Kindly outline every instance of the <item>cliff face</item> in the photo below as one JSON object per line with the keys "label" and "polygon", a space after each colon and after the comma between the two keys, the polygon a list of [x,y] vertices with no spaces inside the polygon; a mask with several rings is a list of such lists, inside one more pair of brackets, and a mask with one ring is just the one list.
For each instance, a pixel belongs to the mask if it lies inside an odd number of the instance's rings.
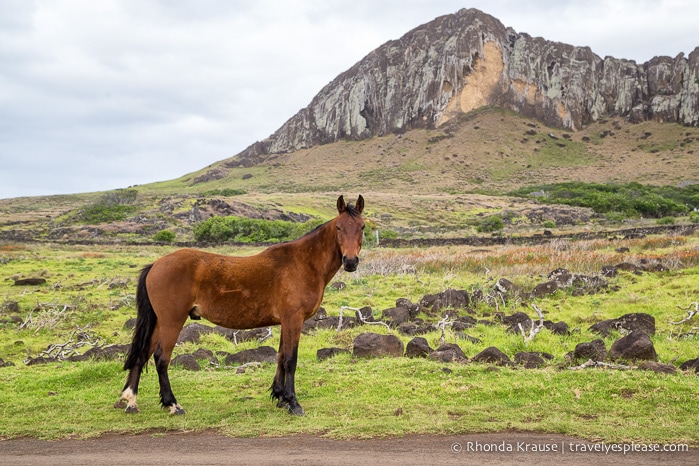
{"label": "cliff face", "polygon": [[261,162],[268,154],[286,153],[343,139],[360,139],[422,127],[434,128],[457,115],[485,105],[500,106],[540,120],[548,125],[567,128],[574,131],[591,122],[607,116],[619,116],[635,122],[651,119],[699,126],[699,46],[686,57],[656,57],[641,65],[629,60],[597,56],[589,48],[551,42],[506,28],[498,20],[475,9],[464,9],[455,14],[440,17],[409,32],[399,39],[382,45],[322,89],[307,107],[298,112],[270,137],[254,144],[227,162],[228,166],[250,166]]}

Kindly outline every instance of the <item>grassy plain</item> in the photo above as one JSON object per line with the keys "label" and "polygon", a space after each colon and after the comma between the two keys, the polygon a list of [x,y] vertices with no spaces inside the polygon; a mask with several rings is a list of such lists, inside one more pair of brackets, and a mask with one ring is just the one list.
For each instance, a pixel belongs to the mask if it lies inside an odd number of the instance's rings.
{"label": "grassy plain", "polygon": [[[580,274],[597,274],[602,265],[661,258],[670,271],[620,275],[610,280],[610,288],[603,293],[575,296],[563,289],[545,298],[512,302],[495,307],[482,303],[472,307],[475,318],[492,320],[495,312],[524,311],[534,318],[533,303],[543,310],[547,319],[568,322],[572,334],[560,336],[544,330],[528,343],[501,325],[478,324],[465,332],[481,341],[475,344],[446,329],[444,341],[458,344],[470,358],[488,346],[496,346],[511,358],[519,351],[542,351],[555,357],[542,369],[451,363],[409,358],[357,359],[347,354],[320,362],[314,357],[319,348],[334,346],[350,349],[355,335],[365,331],[387,333],[385,326],[358,327],[342,331],[326,330],[302,336],[297,377],[297,394],[308,415],[297,419],[274,407],[268,396],[275,367],[267,365],[238,374],[233,368],[202,363],[202,371],[171,370],[173,390],[188,414],[174,417],[160,410],[154,366],[143,376],[139,399],[142,413],[130,416],[112,407],[125,380],[120,361],[65,362],[26,366],[24,358],[38,356],[49,344],[67,342],[78,328],[105,344],[128,343],[131,333],[122,326],[134,313],[134,292],[139,268],[175,248],[162,246],[76,246],[52,244],[5,244],[0,252],[0,356],[16,365],[0,368],[0,438],[27,436],[54,438],[95,436],[108,432],[198,431],[212,429],[234,436],[273,436],[308,432],[337,438],[359,438],[404,435],[410,433],[463,433],[513,430],[562,433],[609,442],[633,441],[699,444],[696,420],[699,415],[699,377],[694,373],[659,374],[640,370],[591,369],[571,371],[565,356],[578,343],[600,338],[588,330],[591,323],[633,312],[646,312],[656,317],[657,333],[652,337],[660,362],[676,365],[697,357],[698,334],[689,335],[697,320],[678,325],[670,324],[686,316],[684,309],[699,297],[699,238],[695,236],[657,237],[624,240],[560,241],[541,246],[447,247],[365,250],[358,274],[339,273],[336,279],[348,285],[344,289],[328,288],[323,305],[330,315],[338,315],[342,306],[371,306],[376,317],[401,297],[417,302],[424,295],[450,288],[489,291],[498,278],[504,277],[529,290],[552,270],[561,266]],[[174,354],[190,353],[199,347],[230,352],[255,347],[257,342],[235,344],[218,335],[208,335],[197,344],[178,345]],[[247,255],[260,249],[224,246],[211,249],[224,254]],[[37,286],[14,286],[13,278],[44,277],[48,283]],[[439,345],[443,334],[436,330],[424,336],[433,348]],[[277,347],[279,332],[275,327],[272,338],[261,344]],[[615,333],[604,339],[607,349],[620,334]],[[411,338],[390,330],[407,343]],[[615,252],[623,246],[630,252]]]}

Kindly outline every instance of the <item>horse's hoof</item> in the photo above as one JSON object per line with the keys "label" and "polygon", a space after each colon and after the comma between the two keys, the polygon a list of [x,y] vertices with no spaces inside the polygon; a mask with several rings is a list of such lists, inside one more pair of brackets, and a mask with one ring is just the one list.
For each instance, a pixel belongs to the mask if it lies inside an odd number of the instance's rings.
{"label": "horse's hoof", "polygon": [[138,407],[134,405],[130,406],[127,406],[124,411],[128,414],[135,414],[140,413],[140,411]]}
{"label": "horse's hoof", "polygon": [[112,406],[116,409],[124,409],[127,407],[127,403],[126,400],[122,399],[119,400]]}
{"label": "horse's hoof", "polygon": [[277,402],[276,407],[279,408],[289,408],[289,404],[288,402],[281,399],[280,398]]}
{"label": "horse's hoof", "polygon": [[186,411],[179,405],[175,405],[170,407],[170,414],[173,415],[182,415],[186,414]]}
{"label": "horse's hoof", "polygon": [[290,405],[288,411],[290,415],[300,416],[305,416],[305,413],[303,409],[300,405],[296,405],[298,406],[292,408]]}

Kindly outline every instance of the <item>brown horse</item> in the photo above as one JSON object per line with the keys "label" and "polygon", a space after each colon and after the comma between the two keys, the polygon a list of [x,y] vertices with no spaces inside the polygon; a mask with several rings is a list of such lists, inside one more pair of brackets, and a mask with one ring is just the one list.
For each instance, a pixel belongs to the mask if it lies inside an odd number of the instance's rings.
{"label": "brown horse", "polygon": [[162,406],[169,409],[171,414],[183,414],[184,410],[177,402],[170,386],[168,368],[175,343],[188,317],[195,319],[203,317],[215,324],[231,329],[248,329],[282,324],[276,372],[271,389],[271,397],[278,400],[277,407],[287,407],[291,414],[303,415],[304,411],[297,401],[294,383],[299,343],[303,322],[317,312],[323,298],[325,287],[341,267],[350,272],[357,270],[365,223],[361,217],[365,199],[360,195],[355,205],[347,205],[341,195],[337,201],[338,216],[297,240],[272,246],[256,255],[248,257],[231,257],[190,249],[182,249],[164,256],[142,270],[137,289],[138,316],[132,344],[124,366],[129,372],[120,400],[114,407],[124,407],[127,413],[139,412],[136,400],[141,372],[152,354],[159,379]]}

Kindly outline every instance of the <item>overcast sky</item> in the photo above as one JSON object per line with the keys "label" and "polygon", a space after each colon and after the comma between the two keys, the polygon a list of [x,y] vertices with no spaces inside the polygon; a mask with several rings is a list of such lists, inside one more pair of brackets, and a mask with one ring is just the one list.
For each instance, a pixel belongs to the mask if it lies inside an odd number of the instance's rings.
{"label": "overcast sky", "polygon": [[131,0],[0,0],[0,198],[99,191],[176,178],[233,155],[256,141],[266,138],[312,99],[322,87],[380,45],[440,16],[466,8],[478,8],[518,31],[578,46],[590,46],[596,55],[632,59],[641,64],[656,55],[689,54],[699,43],[699,2],[692,0],[565,1],[559,0]]}

